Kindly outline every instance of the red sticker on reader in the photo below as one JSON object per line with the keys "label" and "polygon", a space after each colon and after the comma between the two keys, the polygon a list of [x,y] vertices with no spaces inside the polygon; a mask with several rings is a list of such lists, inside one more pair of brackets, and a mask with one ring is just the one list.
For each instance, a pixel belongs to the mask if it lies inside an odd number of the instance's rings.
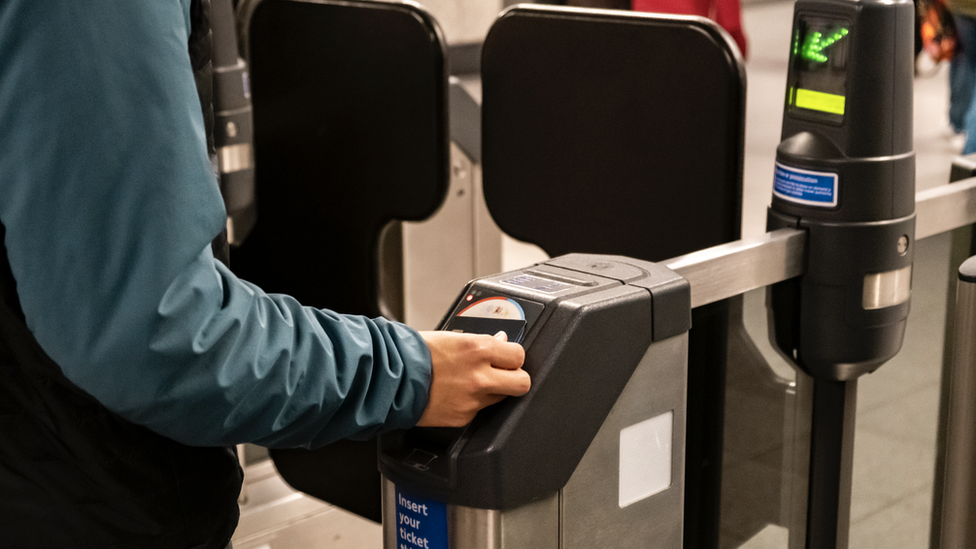
{"label": "red sticker on reader", "polygon": [[525,320],[525,314],[520,304],[511,299],[503,297],[492,297],[477,301],[461,311],[457,316],[462,317],[489,318],[520,320]]}

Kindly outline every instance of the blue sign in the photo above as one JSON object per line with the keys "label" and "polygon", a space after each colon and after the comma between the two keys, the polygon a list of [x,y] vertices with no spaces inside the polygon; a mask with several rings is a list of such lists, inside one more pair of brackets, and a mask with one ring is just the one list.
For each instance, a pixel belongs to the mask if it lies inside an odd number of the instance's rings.
{"label": "blue sign", "polygon": [[813,206],[826,207],[835,207],[838,202],[838,175],[830,172],[818,172],[787,167],[776,162],[775,169],[773,193],[782,199],[796,203]]}
{"label": "blue sign", "polygon": [[447,512],[446,503],[411,494],[396,487],[396,515],[397,549],[448,549],[447,532]]}

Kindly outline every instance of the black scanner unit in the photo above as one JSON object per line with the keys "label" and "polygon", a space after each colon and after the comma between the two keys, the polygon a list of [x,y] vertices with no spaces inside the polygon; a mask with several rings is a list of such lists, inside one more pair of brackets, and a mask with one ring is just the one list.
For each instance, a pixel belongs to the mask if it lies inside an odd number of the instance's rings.
{"label": "black scanner unit", "polygon": [[446,503],[485,509],[506,509],[534,501],[560,490],[567,482],[651,343],[685,333],[690,327],[690,284],[662,265],[622,257],[570,254],[521,270],[479,279],[468,284],[438,328],[492,334],[502,330],[526,348],[525,370],[532,376],[532,388],[526,396],[507,399],[480,412],[472,423],[461,429],[416,428],[385,434],[380,439],[379,468],[397,486]]}
{"label": "black scanner unit", "polygon": [[874,371],[900,350],[910,307],[909,290],[914,242],[915,204],[915,157],[912,147],[913,70],[912,35],[915,7],[908,0],[799,0],[795,6],[793,36],[781,141],[777,151],[773,198],[768,213],[767,230],[794,226],[809,231],[806,273],[799,280],[775,284],[770,297],[775,312],[773,340],[779,349],[814,378],[845,382]]}
{"label": "black scanner unit", "polygon": [[781,142],[777,150],[772,203],[768,211],[767,229],[794,227],[807,231],[806,271],[800,278],[772,285],[769,295],[772,340],[778,349],[813,378],[809,386],[811,420],[806,534],[806,549],[844,549],[848,548],[858,378],[874,371],[900,351],[909,314],[915,226],[915,157],[912,148],[913,66],[912,37],[916,6],[907,0],[797,0],[794,11],[793,32]]}

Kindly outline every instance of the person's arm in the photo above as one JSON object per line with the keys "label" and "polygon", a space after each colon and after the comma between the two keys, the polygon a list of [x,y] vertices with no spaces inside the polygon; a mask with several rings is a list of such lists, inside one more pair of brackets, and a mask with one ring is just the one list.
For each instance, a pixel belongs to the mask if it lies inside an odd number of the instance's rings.
{"label": "person's arm", "polygon": [[[123,417],[187,444],[210,445],[250,441],[272,446],[315,446],[349,436],[367,436],[381,429],[412,427],[426,410],[431,381],[431,352],[419,334],[402,325],[303,307],[288,296],[270,295],[238,278],[212,258],[209,244],[224,224],[225,214],[206,151],[203,124],[187,52],[189,0],[62,2],[54,0],[5,0],[0,3],[0,220],[6,228],[5,245],[27,324],[45,351],[60,365],[67,378]],[[511,393],[520,380],[506,380],[468,392]],[[454,398],[431,405],[436,410],[458,408]]]}

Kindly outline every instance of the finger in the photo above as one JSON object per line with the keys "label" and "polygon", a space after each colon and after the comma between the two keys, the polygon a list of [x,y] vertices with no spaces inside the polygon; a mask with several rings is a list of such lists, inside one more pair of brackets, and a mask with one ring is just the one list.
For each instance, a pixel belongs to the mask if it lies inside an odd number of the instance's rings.
{"label": "finger", "polygon": [[507,334],[505,331],[500,331],[493,336],[493,337],[501,341],[506,342],[508,341]]}
{"label": "finger", "polygon": [[496,369],[489,373],[488,382],[485,388],[486,393],[497,395],[516,396],[521,396],[527,393],[531,387],[531,379],[528,373],[523,370],[504,370]]}
{"label": "finger", "polygon": [[522,367],[525,359],[525,352],[523,347],[516,343],[510,343],[495,339],[496,344],[490,346],[488,358],[489,363],[495,368],[507,370],[516,370]]}

